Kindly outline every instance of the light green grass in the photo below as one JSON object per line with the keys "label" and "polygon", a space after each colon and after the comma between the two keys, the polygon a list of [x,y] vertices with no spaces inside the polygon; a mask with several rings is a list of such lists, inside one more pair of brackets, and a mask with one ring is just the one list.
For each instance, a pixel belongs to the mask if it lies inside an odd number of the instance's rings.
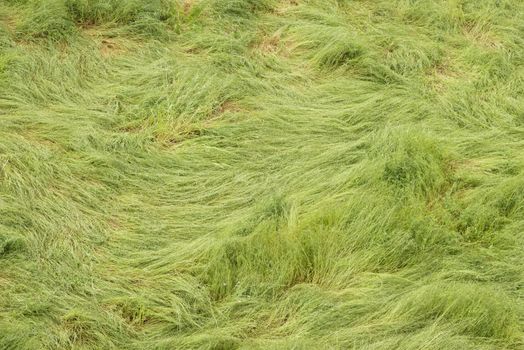
{"label": "light green grass", "polygon": [[0,3],[0,349],[524,349],[524,2],[513,0],[220,0],[175,2],[171,0],[5,0]]}

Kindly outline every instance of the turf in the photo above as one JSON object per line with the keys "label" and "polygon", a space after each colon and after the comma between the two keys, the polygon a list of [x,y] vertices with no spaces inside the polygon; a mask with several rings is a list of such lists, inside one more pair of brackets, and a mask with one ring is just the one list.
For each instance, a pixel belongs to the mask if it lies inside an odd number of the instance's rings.
{"label": "turf", "polygon": [[175,2],[171,0],[2,0],[0,8],[0,349],[524,349],[524,1],[512,0],[220,0]]}

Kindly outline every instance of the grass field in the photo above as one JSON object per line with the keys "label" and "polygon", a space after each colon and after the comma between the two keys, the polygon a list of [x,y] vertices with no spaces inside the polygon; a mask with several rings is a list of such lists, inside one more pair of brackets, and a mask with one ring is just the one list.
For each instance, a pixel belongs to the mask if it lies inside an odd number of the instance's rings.
{"label": "grass field", "polygon": [[524,349],[524,2],[519,0],[210,0],[178,2],[174,0],[0,0],[0,349]]}

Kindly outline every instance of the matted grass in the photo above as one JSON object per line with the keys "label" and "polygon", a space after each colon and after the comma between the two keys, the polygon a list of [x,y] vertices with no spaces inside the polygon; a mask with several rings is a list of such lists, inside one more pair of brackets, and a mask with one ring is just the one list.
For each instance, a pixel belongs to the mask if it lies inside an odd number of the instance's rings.
{"label": "matted grass", "polygon": [[346,0],[247,0],[171,1],[4,0],[0,5],[0,349],[524,349],[524,3],[517,0]]}

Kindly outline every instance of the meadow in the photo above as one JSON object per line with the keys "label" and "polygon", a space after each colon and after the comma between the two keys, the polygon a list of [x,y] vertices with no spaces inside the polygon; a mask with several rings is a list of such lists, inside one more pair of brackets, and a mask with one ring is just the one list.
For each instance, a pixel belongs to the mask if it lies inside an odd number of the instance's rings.
{"label": "meadow", "polygon": [[400,349],[524,349],[524,1],[514,0],[0,0],[0,349]]}

